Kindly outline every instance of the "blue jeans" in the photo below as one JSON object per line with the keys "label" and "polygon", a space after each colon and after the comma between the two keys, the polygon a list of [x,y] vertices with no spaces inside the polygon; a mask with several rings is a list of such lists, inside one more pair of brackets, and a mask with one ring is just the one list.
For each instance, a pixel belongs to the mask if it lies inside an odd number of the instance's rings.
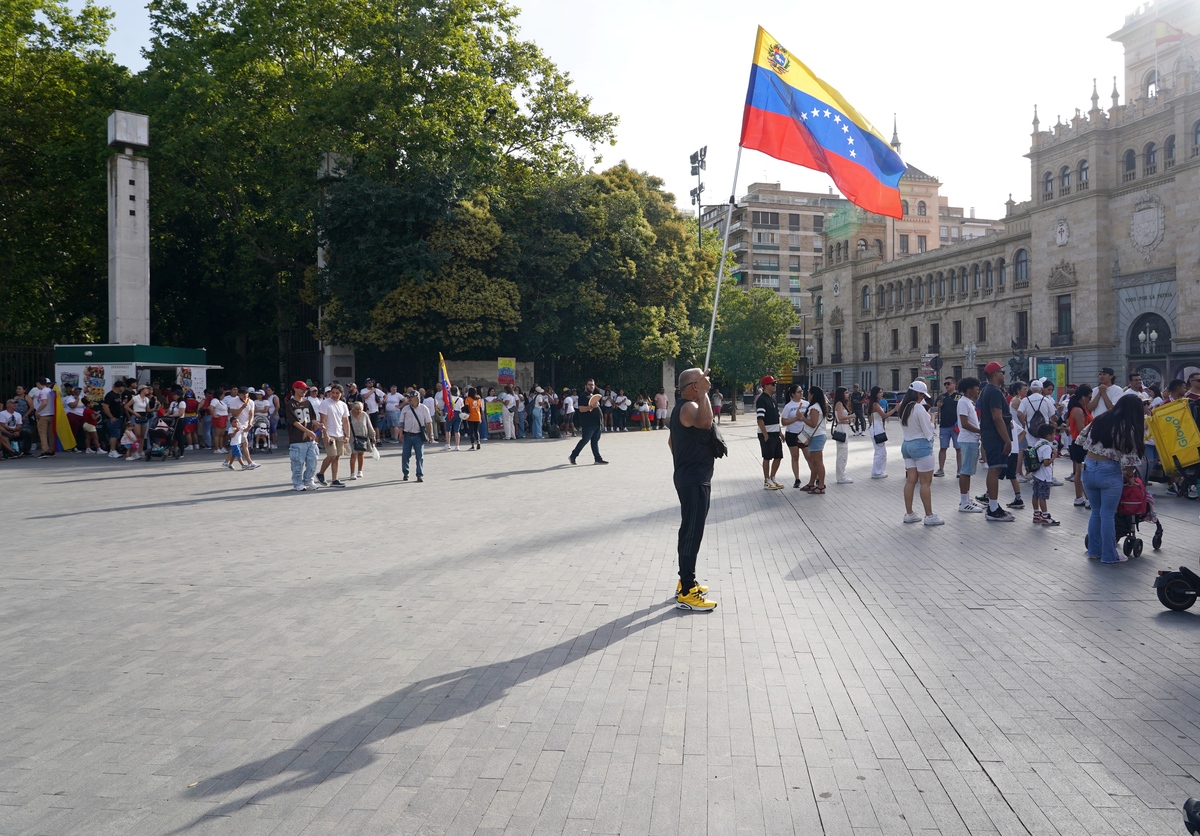
{"label": "blue jeans", "polygon": [[581,428],[581,437],[570,457],[573,461],[583,448],[590,442],[595,461],[602,461],[598,446],[598,442],[601,432],[601,427],[598,425],[588,425]]}
{"label": "blue jeans", "polygon": [[423,477],[423,454],[424,438],[422,434],[414,434],[404,433],[403,437],[402,458],[402,471],[404,476],[408,477],[410,457],[415,450],[416,457],[416,473],[417,477]]}
{"label": "blue jeans", "polygon": [[1123,489],[1122,467],[1115,461],[1088,458],[1084,461],[1082,479],[1086,495],[1092,506],[1088,526],[1088,554],[1092,557],[1098,557],[1105,563],[1117,562],[1118,556],[1115,532],[1115,515]]}
{"label": "blue jeans", "polygon": [[525,411],[519,411],[514,414],[515,437],[519,439],[524,437],[524,428],[526,417]]}
{"label": "blue jeans", "polygon": [[200,422],[201,434],[203,443],[208,447],[212,447],[212,418],[210,414],[206,414],[201,417]]}
{"label": "blue jeans", "polygon": [[541,439],[543,435],[542,425],[543,421],[543,410],[539,407],[533,407],[531,411],[532,419],[532,437],[536,439]]}
{"label": "blue jeans", "polygon": [[289,457],[291,472],[292,484],[294,488],[312,485],[317,466],[317,443],[310,441],[289,444]]}

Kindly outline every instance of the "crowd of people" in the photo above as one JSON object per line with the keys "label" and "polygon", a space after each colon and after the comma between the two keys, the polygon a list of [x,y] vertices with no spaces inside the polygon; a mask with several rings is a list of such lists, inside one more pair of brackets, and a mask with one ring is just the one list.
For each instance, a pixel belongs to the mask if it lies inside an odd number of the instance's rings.
{"label": "crowd of people", "polygon": [[[887,407],[879,386],[862,395],[839,386],[830,398],[821,387],[790,385],[779,407],[774,377],[763,376],[756,406],[765,490],[784,489],[777,478],[785,445],[790,453],[795,488],[817,496],[825,493],[824,449],[829,438],[836,444],[836,484],[852,484],[845,471],[848,437],[871,433],[873,449],[871,479],[888,478],[888,420],[898,418],[902,441],[900,452],[905,471],[903,522],[937,526],[945,524],[933,507],[932,480],[944,476],[951,449],[958,483],[958,512],[983,515],[988,522],[1012,522],[1027,507],[1023,490],[1028,488],[1032,524],[1048,527],[1061,525],[1050,511],[1051,488],[1066,485],[1056,474],[1056,464],[1074,487],[1073,505],[1091,511],[1088,526],[1088,555],[1107,563],[1127,560],[1116,548],[1114,519],[1124,485],[1165,480],[1167,494],[1196,500],[1196,485],[1164,477],[1147,419],[1155,409],[1176,399],[1200,400],[1200,371],[1161,387],[1144,385],[1140,374],[1130,374],[1127,389],[1118,386],[1113,368],[1100,369],[1097,385],[1069,384],[1062,393],[1046,378],[1005,383],[1005,369],[995,361],[984,368],[984,380],[946,378],[936,398],[924,380],[913,381],[900,401]],[[971,482],[982,467],[985,474],[983,493],[973,497]],[[1014,496],[1002,508],[999,490],[1002,480],[1010,483]],[[801,478],[800,457],[807,464],[807,479]],[[919,497],[921,513],[913,506]]]}

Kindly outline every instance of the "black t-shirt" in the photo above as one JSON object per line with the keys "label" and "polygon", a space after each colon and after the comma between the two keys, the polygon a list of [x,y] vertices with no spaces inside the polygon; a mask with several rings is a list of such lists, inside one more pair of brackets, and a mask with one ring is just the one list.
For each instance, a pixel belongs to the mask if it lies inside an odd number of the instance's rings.
{"label": "black t-shirt", "polygon": [[124,400],[122,394],[114,390],[106,393],[103,398],[103,404],[108,407],[109,414],[104,414],[105,420],[121,420],[124,416]]}
{"label": "black t-shirt", "polygon": [[857,410],[862,409],[864,398],[864,394],[861,392],[851,392],[851,401],[852,409]]}
{"label": "black t-shirt", "polygon": [[[600,427],[602,414],[598,403],[596,408],[586,412],[582,412],[577,409],[575,416],[575,424],[580,427]],[[588,406],[591,397],[600,393],[594,392],[590,393],[581,389],[580,392],[578,406]]]}
{"label": "black t-shirt", "polygon": [[780,428],[780,417],[778,408],[772,396],[763,391],[759,396],[756,402],[757,418],[761,419],[768,432],[778,432]]}
{"label": "black t-shirt", "polygon": [[683,406],[688,401],[680,400],[676,405],[670,416],[669,427],[674,467],[673,479],[676,488],[698,485],[706,485],[711,483],[715,460],[709,440],[715,431],[715,427],[708,430],[684,426],[680,419],[680,413]]}
{"label": "black t-shirt", "polygon": [[296,421],[309,430],[314,430],[316,418],[311,402],[305,397],[300,400],[289,399],[286,403],[284,411],[284,416],[287,423],[288,438],[289,444],[302,443],[311,440],[295,425]]}
{"label": "black t-shirt", "polygon": [[1011,441],[1012,416],[1009,407],[1002,390],[989,382],[984,388],[981,394],[977,405],[980,413],[980,433],[982,441],[1000,441],[1000,434],[993,419],[992,410],[996,408],[1000,409],[1008,437]]}
{"label": "black t-shirt", "polygon": [[958,420],[957,413],[957,405],[960,395],[957,393],[943,393],[939,399],[939,428],[951,428],[955,426]]}

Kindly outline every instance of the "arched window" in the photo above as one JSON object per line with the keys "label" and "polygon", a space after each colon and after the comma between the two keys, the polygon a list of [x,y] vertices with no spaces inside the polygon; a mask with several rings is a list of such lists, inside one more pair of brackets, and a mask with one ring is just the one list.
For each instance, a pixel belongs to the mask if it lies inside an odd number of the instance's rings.
{"label": "arched window", "polygon": [[842,258],[842,246],[840,242],[836,243],[836,258],[839,263]]}
{"label": "arched window", "polygon": [[973,278],[972,287],[973,290],[979,290],[981,285],[981,277],[979,264],[973,265],[972,274]]}
{"label": "arched window", "polygon": [[886,301],[884,286],[880,284],[877,289],[876,298],[876,307],[881,310],[885,307]]}
{"label": "arched window", "polygon": [[1019,249],[1014,256],[1014,282],[1018,284],[1027,283],[1029,280],[1029,263],[1027,250]]}
{"label": "arched window", "polygon": [[1165,355],[1171,353],[1171,331],[1169,323],[1160,315],[1156,313],[1147,313],[1139,317],[1133,324],[1128,335],[1128,354],[1132,356],[1139,355]]}
{"label": "arched window", "polygon": [[1157,146],[1153,141],[1145,145],[1143,159],[1145,176],[1154,175],[1157,171]]}
{"label": "arched window", "polygon": [[907,282],[907,290],[906,303],[911,304],[914,300],[914,295],[913,280],[910,278]]}
{"label": "arched window", "polygon": [[909,205],[907,200],[901,200],[902,210],[902,216],[909,216]]}
{"label": "arched window", "polygon": [[1156,96],[1158,91],[1158,74],[1156,70],[1150,70],[1145,77],[1143,85],[1143,93],[1146,98],[1152,98]]}
{"label": "arched window", "polygon": [[929,274],[926,279],[927,289],[926,297],[931,300],[934,298],[934,278],[932,274]]}
{"label": "arched window", "polygon": [[866,253],[868,249],[868,241],[864,238],[860,238],[857,243],[857,253],[861,255]]}
{"label": "arched window", "polygon": [[897,301],[896,294],[896,287],[894,283],[889,283],[888,288],[888,304],[890,307],[895,306]]}
{"label": "arched window", "polygon": [[993,266],[990,261],[984,263],[984,285],[985,289],[992,289],[993,285]]}
{"label": "arched window", "polygon": [[862,310],[869,311],[871,306],[871,292],[869,286],[863,285],[861,293],[861,302]]}
{"label": "arched window", "polygon": [[1063,166],[1060,171],[1060,196],[1065,196],[1070,194],[1071,188],[1071,170],[1069,166]]}
{"label": "arched window", "polygon": [[875,239],[874,243],[878,255],[881,257],[884,255],[884,247],[883,243],[881,239]]}
{"label": "arched window", "polygon": [[969,292],[968,277],[968,271],[966,267],[962,267],[960,273],[960,292],[965,293]]}
{"label": "arched window", "polygon": [[919,277],[916,281],[915,289],[916,291],[916,301],[924,301],[924,283]]}
{"label": "arched window", "polygon": [[944,297],[946,288],[945,283],[945,277],[943,272],[939,272],[937,275],[937,297]]}
{"label": "arched window", "polygon": [[1127,182],[1136,178],[1136,152],[1132,149],[1128,149],[1123,156],[1123,168],[1122,181]]}
{"label": "arched window", "polygon": [[1004,287],[1006,280],[1006,262],[1004,258],[999,258],[997,261],[997,283],[999,287]]}
{"label": "arched window", "polygon": [[927,210],[926,203],[923,201],[919,201],[917,205],[917,216],[926,216]]}
{"label": "arched window", "polygon": [[815,315],[816,319],[821,319],[823,316],[823,296],[817,295],[815,303]]}
{"label": "arched window", "polygon": [[834,249],[833,245],[828,245],[828,258],[831,264],[834,260]]}
{"label": "arched window", "polygon": [[1164,171],[1172,168],[1175,162],[1176,150],[1176,139],[1174,134],[1168,136],[1164,144],[1163,151],[1163,165]]}
{"label": "arched window", "polygon": [[1054,194],[1054,174],[1050,171],[1044,172],[1043,181],[1043,199],[1048,200],[1052,199]]}
{"label": "arched window", "polygon": [[1077,178],[1077,185],[1078,191],[1086,191],[1089,187],[1089,167],[1086,159],[1080,161],[1078,165]]}

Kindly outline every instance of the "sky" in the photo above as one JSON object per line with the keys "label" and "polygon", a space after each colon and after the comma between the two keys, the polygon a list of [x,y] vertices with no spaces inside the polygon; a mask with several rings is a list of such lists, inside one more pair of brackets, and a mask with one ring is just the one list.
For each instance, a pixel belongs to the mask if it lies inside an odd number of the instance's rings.
{"label": "sky", "polygon": [[[991,3],[927,0],[921,4],[867,0],[775,2],[691,0],[517,0],[522,37],[536,42],[598,110],[618,115],[617,144],[600,148],[601,169],[622,161],[662,178],[682,209],[689,206],[691,152],[707,145],[704,202],[721,203],[729,197],[756,27],[760,25],[843,96],[889,140],[895,113],[905,161],[940,179],[952,205],[976,209],[979,217],[1002,218],[1009,193],[1019,202],[1030,197],[1029,145],[1035,103],[1043,130],[1088,108],[1095,77],[1103,107],[1109,106],[1114,75],[1124,104],[1123,48],[1108,39],[1140,5],[1132,0],[1009,0]],[[98,0],[116,13],[109,49],[130,69],[141,70],[149,33],[145,4],[136,0]],[[827,192],[833,185],[826,175],[782,163],[755,151],[745,151],[737,182],[738,197],[752,181],[780,182],[785,189]]]}

